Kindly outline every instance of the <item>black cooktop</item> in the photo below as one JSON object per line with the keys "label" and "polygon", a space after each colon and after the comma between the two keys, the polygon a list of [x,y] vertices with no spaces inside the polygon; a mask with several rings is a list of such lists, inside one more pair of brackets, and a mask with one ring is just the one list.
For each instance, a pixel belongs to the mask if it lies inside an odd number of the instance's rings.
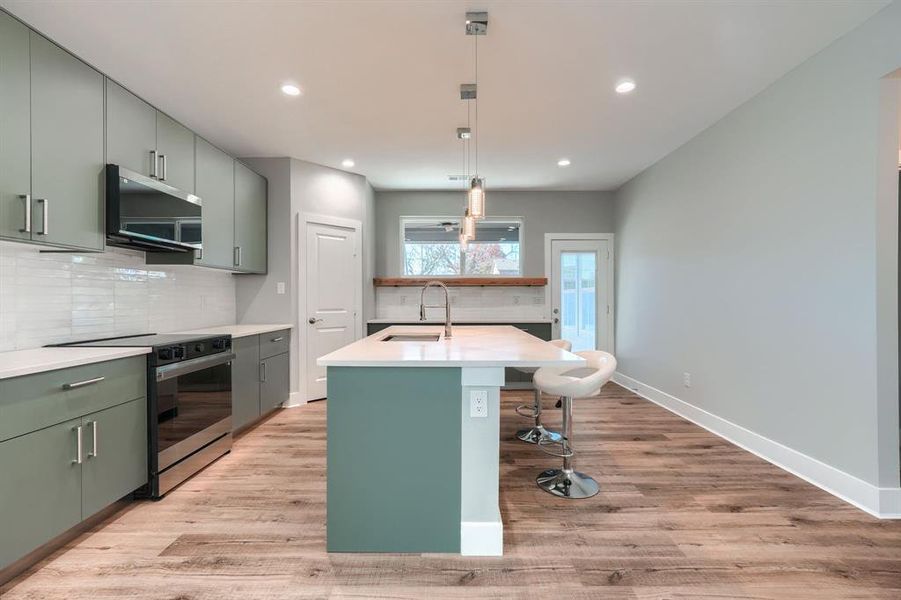
{"label": "black cooktop", "polygon": [[52,346],[104,347],[153,347],[168,346],[225,336],[189,334],[157,334],[150,333],[137,335],[106,338],[56,344]]}

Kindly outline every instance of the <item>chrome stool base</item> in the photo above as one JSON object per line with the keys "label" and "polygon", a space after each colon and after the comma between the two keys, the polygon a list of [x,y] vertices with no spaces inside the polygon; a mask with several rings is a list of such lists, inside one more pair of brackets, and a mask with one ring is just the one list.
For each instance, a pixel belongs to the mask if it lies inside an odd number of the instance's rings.
{"label": "chrome stool base", "polygon": [[566,471],[559,469],[550,469],[539,474],[536,480],[539,487],[550,494],[563,498],[576,499],[590,498],[599,493],[599,487],[596,481],[589,476],[577,471]]}
{"label": "chrome stool base", "polygon": [[528,443],[537,444],[542,440],[552,443],[562,443],[562,436],[560,433],[548,430],[541,425],[526,429],[522,429],[516,432],[516,437],[520,440]]}

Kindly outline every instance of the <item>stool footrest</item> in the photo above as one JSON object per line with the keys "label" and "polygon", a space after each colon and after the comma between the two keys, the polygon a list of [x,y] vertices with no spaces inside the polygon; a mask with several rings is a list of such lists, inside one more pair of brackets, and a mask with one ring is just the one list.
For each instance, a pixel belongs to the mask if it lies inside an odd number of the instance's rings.
{"label": "stool footrest", "polygon": [[[568,444],[564,445],[565,437],[557,441],[546,438],[539,440],[537,444],[540,449],[545,453],[549,455],[561,458],[570,458],[574,456],[574,450]],[[547,447],[551,444],[562,445],[562,452],[556,452]]]}
{"label": "stool footrest", "polygon": [[537,417],[538,412],[533,405],[524,404],[517,406],[514,410],[518,415],[526,418],[533,419]]}

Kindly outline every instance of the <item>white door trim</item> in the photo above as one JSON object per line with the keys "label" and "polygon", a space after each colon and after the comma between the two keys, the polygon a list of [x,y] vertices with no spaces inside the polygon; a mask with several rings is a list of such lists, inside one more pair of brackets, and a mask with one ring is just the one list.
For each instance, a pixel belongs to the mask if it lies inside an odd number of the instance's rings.
{"label": "white door trim", "polygon": [[297,219],[297,282],[297,331],[299,363],[298,374],[298,388],[305,402],[314,398],[308,398],[307,366],[308,362],[306,336],[308,323],[307,291],[308,279],[306,255],[306,245],[307,225],[312,224],[340,227],[354,230],[356,243],[355,253],[354,276],[356,281],[354,306],[355,316],[355,339],[363,338],[363,323],[362,319],[363,291],[362,232],[362,221],[312,213],[299,212]]}
{"label": "white door trim", "polygon": [[607,279],[605,283],[606,291],[606,304],[610,307],[609,312],[605,315],[604,307],[599,305],[598,310],[599,316],[605,316],[607,324],[605,346],[611,353],[615,353],[615,275],[614,271],[615,261],[614,233],[545,233],[544,240],[544,273],[548,280],[545,290],[545,303],[548,319],[553,319],[552,308],[552,289],[553,267],[552,241],[606,241],[608,249]]}

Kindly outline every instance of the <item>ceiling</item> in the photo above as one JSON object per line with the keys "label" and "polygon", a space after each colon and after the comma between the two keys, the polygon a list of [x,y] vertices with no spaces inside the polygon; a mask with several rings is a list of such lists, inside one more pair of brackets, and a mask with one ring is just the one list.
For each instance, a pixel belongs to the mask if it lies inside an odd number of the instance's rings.
{"label": "ceiling", "polygon": [[[222,2],[198,0],[46,0],[42,1],[0,0],[0,5],[229,152],[239,156],[290,156],[339,168],[343,158],[355,159],[354,171],[367,176],[376,189],[454,189],[447,175],[462,172],[462,147],[454,131],[466,122],[466,104],[458,99],[458,84],[472,80],[472,38],[464,35],[465,10],[488,10],[490,21],[488,35],[479,39],[480,169],[490,189],[612,190],[698,133],[794,67],[872,15],[889,1],[648,1],[408,2],[375,0]],[[633,78],[639,86],[631,95],[618,96],[612,88],[623,77]],[[278,90],[284,81],[297,82],[304,94],[291,99]],[[555,164],[563,156],[573,161],[566,169]]]}

